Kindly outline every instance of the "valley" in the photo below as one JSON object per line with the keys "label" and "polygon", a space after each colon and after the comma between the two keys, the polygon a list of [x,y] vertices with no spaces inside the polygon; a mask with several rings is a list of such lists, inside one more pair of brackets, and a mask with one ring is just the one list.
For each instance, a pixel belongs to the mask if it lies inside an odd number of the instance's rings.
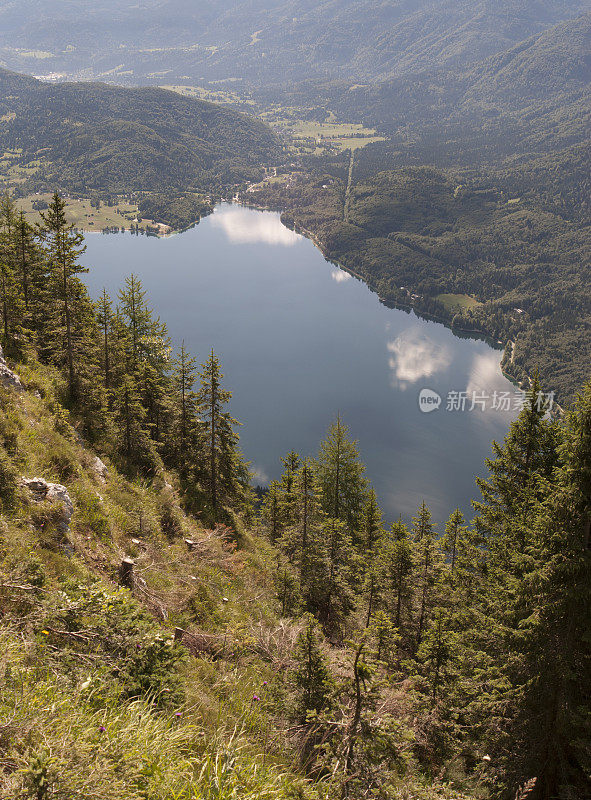
{"label": "valley", "polygon": [[130,5],[108,0],[0,0],[0,799],[18,800],[583,800],[591,790],[591,1],[578,0],[139,0]]}

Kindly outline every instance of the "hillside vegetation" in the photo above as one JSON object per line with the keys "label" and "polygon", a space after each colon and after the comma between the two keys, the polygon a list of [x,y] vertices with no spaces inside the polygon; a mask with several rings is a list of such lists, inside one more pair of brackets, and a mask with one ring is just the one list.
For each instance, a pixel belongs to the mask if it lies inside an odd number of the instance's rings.
{"label": "hillside vegetation", "polygon": [[[591,118],[591,18],[588,14],[565,23],[463,72],[442,71],[422,74],[414,81],[399,79],[368,88],[296,87],[289,100],[302,103],[309,92],[332,93],[340,113],[369,121],[389,136],[389,142],[371,144],[356,153],[309,159],[291,181],[263,185],[259,190],[245,194],[246,201],[284,210],[286,223],[313,233],[327,255],[362,276],[389,303],[408,305],[443,319],[459,330],[480,331],[501,342],[517,341],[504,368],[519,381],[539,368],[543,381],[568,404],[589,374],[591,365],[590,224],[590,152],[588,134]],[[481,304],[464,312],[453,310],[436,298],[449,293],[472,296]]]}
{"label": "hillside vegetation", "polygon": [[205,102],[160,89],[132,89],[88,83],[50,85],[28,77],[0,70],[0,149],[12,156],[10,163],[23,167],[17,184],[20,193],[47,187],[81,193],[87,196],[89,192],[124,194],[135,190],[170,191],[203,190],[211,192],[260,177],[263,165],[276,158],[281,151],[275,136],[267,126],[251,117]]}

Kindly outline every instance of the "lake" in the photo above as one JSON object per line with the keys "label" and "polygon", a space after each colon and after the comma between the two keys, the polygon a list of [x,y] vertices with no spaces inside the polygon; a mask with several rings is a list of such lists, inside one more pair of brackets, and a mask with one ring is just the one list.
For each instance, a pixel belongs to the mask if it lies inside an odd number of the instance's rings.
{"label": "lake", "polygon": [[311,455],[339,412],[357,443],[387,520],[412,516],[424,498],[439,523],[457,506],[469,515],[471,499],[478,496],[473,476],[486,474],[485,462],[493,439],[501,440],[517,413],[518,395],[498,367],[502,352],[479,340],[459,338],[441,324],[419,318],[412,312],[388,308],[361,282],[327,261],[313,243],[282,226],[278,214],[224,204],[197,226],[185,233],[161,239],[128,234],[88,236],[84,262],[92,268],[85,280],[94,298],[106,287],[114,297],[131,271],[139,275],[153,309],[167,323],[174,345],[184,344],[201,363],[213,347],[220,358],[227,386],[233,393],[231,411],[242,423],[241,446],[261,485],[281,474],[280,458],[291,449]]}

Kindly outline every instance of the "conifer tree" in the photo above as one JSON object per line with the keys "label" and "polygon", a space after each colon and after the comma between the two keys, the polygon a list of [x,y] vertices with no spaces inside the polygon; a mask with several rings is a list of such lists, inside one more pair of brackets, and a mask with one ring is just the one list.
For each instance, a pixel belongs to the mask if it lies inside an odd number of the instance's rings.
{"label": "conifer tree", "polygon": [[163,433],[170,416],[171,390],[168,374],[170,363],[170,345],[166,327],[159,318],[155,318],[145,299],[146,293],[139,279],[133,274],[126,279],[125,288],[120,292],[119,297],[122,314],[128,327],[130,350],[129,356],[130,370],[134,375],[141,392],[141,399],[146,412],[145,424],[155,442],[161,442]]}
{"label": "conifer tree", "polygon": [[419,646],[429,621],[429,616],[434,604],[433,592],[439,567],[436,535],[429,510],[423,501],[417,516],[413,520],[413,544],[418,602],[416,629],[417,648]]}
{"label": "conifer tree", "polygon": [[297,717],[302,724],[308,722],[311,715],[316,715],[328,708],[330,700],[331,678],[326,659],[321,648],[321,634],[317,623],[313,615],[309,613],[303,616],[304,626],[297,639],[295,655],[297,666],[294,673],[294,682],[298,690]]}
{"label": "conifer tree", "polygon": [[432,621],[421,642],[416,659],[426,667],[428,686],[428,692],[434,702],[438,699],[442,686],[449,678],[448,670],[453,658],[454,650],[453,636],[449,626],[449,622],[443,608],[439,607],[434,611]]}
{"label": "conifer tree", "polygon": [[352,536],[359,531],[364,503],[367,495],[367,482],[364,476],[364,467],[360,460],[357,444],[349,438],[349,432],[338,415],[336,422],[331,426],[325,439],[321,444],[316,464],[316,470],[322,493],[324,510],[327,516],[344,521],[347,525]]}
{"label": "conifer tree", "polygon": [[400,521],[392,525],[388,538],[384,540],[384,577],[387,593],[390,599],[389,611],[395,627],[401,632],[406,628],[411,609],[413,596],[412,578],[413,564],[413,555],[409,532],[406,526]]}
{"label": "conifer tree", "polygon": [[441,544],[443,551],[447,558],[449,568],[453,577],[456,573],[456,569],[458,562],[464,554],[466,549],[467,529],[464,523],[464,517],[457,507],[446,524],[445,531]]}
{"label": "conifer tree", "polygon": [[267,532],[271,542],[276,543],[279,539],[283,531],[282,522],[281,493],[279,481],[272,481],[269,485],[265,494],[261,509],[261,520]]}
{"label": "conifer tree", "polygon": [[327,563],[326,558],[326,545],[322,532],[323,515],[319,488],[317,484],[311,461],[305,458],[295,477],[292,490],[295,500],[294,507],[291,512],[293,523],[285,529],[280,544],[299,574],[300,593],[306,608],[310,611],[317,613],[324,592]]}
{"label": "conifer tree", "polygon": [[29,310],[30,293],[31,285],[31,254],[34,248],[33,241],[33,233],[32,228],[25,219],[24,213],[21,208],[16,226],[18,239],[18,261],[20,269],[20,275],[25,312]]}
{"label": "conifer tree", "polygon": [[365,593],[367,601],[366,628],[370,625],[373,612],[378,605],[383,591],[382,577],[383,569],[383,550],[382,543],[384,536],[382,524],[382,514],[378,505],[375,492],[372,488],[368,494],[366,502],[363,509],[361,531],[364,541],[363,555],[361,559],[365,576]]}
{"label": "conifer tree", "polygon": [[529,510],[535,502],[539,478],[549,478],[557,462],[557,428],[547,417],[547,403],[542,393],[537,374],[530,389],[526,394],[526,401],[517,421],[513,423],[502,445],[493,441],[494,459],[488,459],[486,463],[490,473],[489,479],[476,479],[482,494],[482,500],[473,503],[476,510],[475,525],[488,550],[496,553],[496,557],[503,559],[512,558],[512,550],[519,556],[527,543]]}
{"label": "conifer tree", "polygon": [[172,374],[173,386],[177,399],[177,413],[178,423],[176,427],[177,450],[181,467],[186,460],[190,460],[196,444],[198,420],[197,394],[194,390],[196,379],[196,360],[190,357],[186,350],[183,341],[177,358],[173,362],[173,370]]}
{"label": "conifer tree", "polygon": [[[540,487],[543,494],[530,518],[532,530],[527,551],[527,571],[519,577],[515,591],[505,601],[512,604],[499,619],[506,634],[497,644],[502,675],[496,705],[485,710],[496,747],[496,769],[509,793],[529,781],[532,800],[591,796],[591,790],[591,658],[591,387],[590,383],[568,417],[560,453],[562,465]],[[503,651],[510,653],[511,657],[503,657]]]}
{"label": "conifer tree", "polygon": [[[78,361],[81,354],[80,350],[84,343],[80,341],[81,335],[78,316],[81,312],[80,307],[87,298],[85,290],[81,290],[80,283],[75,276],[88,271],[79,265],[78,260],[85,250],[83,235],[75,230],[73,225],[68,224],[65,212],[66,203],[56,191],[46,213],[41,213],[42,220],[39,231],[47,246],[48,256],[59,290],[59,294],[62,310],[65,340],[65,360],[67,367],[69,394],[71,399],[77,399],[77,374]],[[79,328],[77,338],[74,334],[75,326]]]}
{"label": "conifer tree", "polygon": [[14,205],[7,195],[2,200],[0,212],[0,317],[1,323],[0,330],[1,338],[4,348],[15,351],[17,347],[22,330],[22,323],[24,315],[24,305],[17,273],[16,232],[16,221]]}
{"label": "conifer tree", "polygon": [[234,429],[239,424],[226,409],[232,393],[222,387],[222,375],[219,362],[212,349],[211,355],[201,367],[199,374],[200,386],[197,397],[199,414],[203,421],[200,432],[201,440],[205,453],[201,468],[206,489],[206,494],[211,510],[213,521],[217,521],[224,505],[233,502],[240,502],[244,499],[249,478],[247,469],[237,448],[238,437]]}
{"label": "conifer tree", "polygon": [[354,604],[353,585],[353,575],[355,567],[351,537],[346,524],[341,520],[329,517],[324,520],[322,534],[326,549],[327,567],[326,579],[323,583],[322,601],[319,610],[320,619],[324,626],[331,629],[338,628],[352,609]]}
{"label": "conifer tree", "polygon": [[373,554],[376,547],[381,540],[383,534],[382,519],[382,513],[379,507],[376,494],[374,490],[370,488],[363,508],[361,533],[363,534],[364,540],[363,544],[366,555]]}
{"label": "conifer tree", "polygon": [[111,336],[113,321],[113,309],[111,299],[104,288],[103,292],[97,304],[97,321],[101,330],[103,343],[102,351],[103,378],[105,387],[108,391],[111,387]]}
{"label": "conifer tree", "polygon": [[297,501],[297,493],[295,490],[296,476],[301,467],[302,460],[298,453],[292,450],[282,460],[284,470],[281,479],[280,487],[281,495],[281,502],[283,521],[285,525],[293,524],[295,520]]}

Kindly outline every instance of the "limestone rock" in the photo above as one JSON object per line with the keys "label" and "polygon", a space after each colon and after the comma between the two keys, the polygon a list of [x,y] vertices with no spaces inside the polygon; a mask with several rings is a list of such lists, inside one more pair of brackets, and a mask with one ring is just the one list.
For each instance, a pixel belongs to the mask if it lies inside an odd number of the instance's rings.
{"label": "limestone rock", "polygon": [[106,482],[106,478],[108,474],[108,469],[102,460],[97,456],[93,460],[92,464],[92,468],[95,473],[101,482],[104,483]]}
{"label": "limestone rock", "polygon": [[60,529],[62,533],[67,533],[74,510],[74,506],[66,487],[62,485],[48,482],[42,478],[32,478],[34,479],[23,478],[22,482],[25,487],[28,488],[36,502],[42,502],[46,500],[62,504],[63,512],[59,525]]}
{"label": "limestone rock", "polygon": [[0,345],[0,385],[6,388],[10,388],[16,391],[21,392],[25,391],[24,387],[18,375],[8,367],[4,358],[2,348]]}

